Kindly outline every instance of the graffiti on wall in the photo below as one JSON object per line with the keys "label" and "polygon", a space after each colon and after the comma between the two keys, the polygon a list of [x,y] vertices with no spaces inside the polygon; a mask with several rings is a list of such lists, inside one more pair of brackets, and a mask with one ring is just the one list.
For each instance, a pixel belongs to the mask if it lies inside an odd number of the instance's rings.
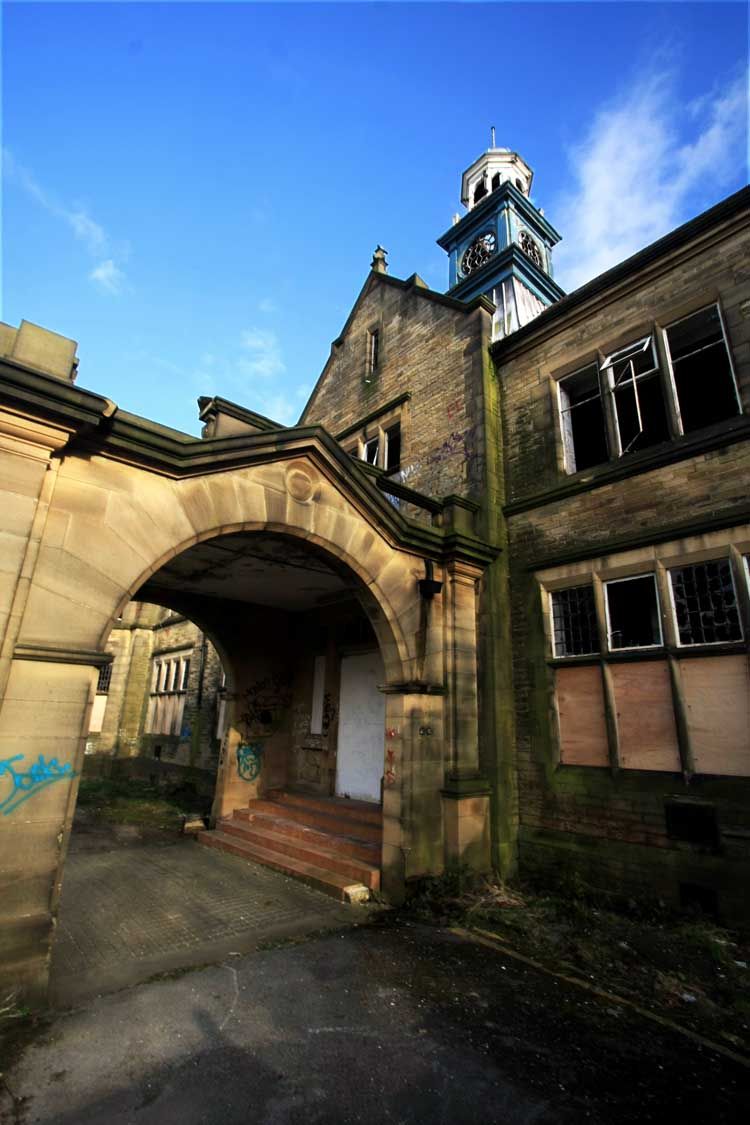
{"label": "graffiti on wall", "polygon": [[10,782],[10,792],[0,800],[0,813],[5,816],[15,811],[20,805],[43,789],[57,781],[74,778],[75,773],[69,763],[60,765],[55,757],[46,762],[44,755],[40,754],[37,759],[24,772],[13,764],[23,760],[25,755],[18,755],[0,761],[0,778],[8,778]]}
{"label": "graffiti on wall", "polygon": [[254,781],[260,776],[262,761],[263,745],[260,741],[241,745],[237,748],[237,767],[239,776],[244,780],[250,782]]}
{"label": "graffiti on wall", "polygon": [[337,709],[329,692],[325,692],[323,701],[322,726],[322,734],[327,735],[336,717]]}
{"label": "graffiti on wall", "polygon": [[268,733],[281,724],[291,704],[291,683],[279,674],[271,674],[252,683],[242,695],[243,708],[238,717],[239,725],[248,740],[255,734]]}

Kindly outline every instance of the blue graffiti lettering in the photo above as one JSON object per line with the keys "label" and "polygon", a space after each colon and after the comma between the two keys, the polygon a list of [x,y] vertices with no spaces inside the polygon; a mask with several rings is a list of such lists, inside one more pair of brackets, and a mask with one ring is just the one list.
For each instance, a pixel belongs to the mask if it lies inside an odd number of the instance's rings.
{"label": "blue graffiti lettering", "polygon": [[247,781],[252,781],[256,780],[260,773],[262,761],[263,744],[259,742],[239,746],[237,750],[237,764],[238,772],[241,778]]}
{"label": "blue graffiti lettering", "polygon": [[8,775],[11,782],[11,792],[0,803],[0,811],[4,816],[12,813],[25,801],[47,786],[57,781],[77,776],[69,763],[60,765],[55,757],[48,761],[40,754],[37,761],[32,764],[25,773],[13,767],[15,763],[23,760],[24,755],[19,755],[0,761],[0,777]]}

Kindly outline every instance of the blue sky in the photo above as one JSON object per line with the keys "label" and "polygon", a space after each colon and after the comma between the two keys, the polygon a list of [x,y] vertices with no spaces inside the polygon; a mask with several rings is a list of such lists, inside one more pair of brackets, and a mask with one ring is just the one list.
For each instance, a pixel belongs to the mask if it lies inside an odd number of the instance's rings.
{"label": "blue sky", "polygon": [[79,341],[79,384],[105,394],[125,409],[197,434],[198,394],[220,394],[288,423],[296,420],[368,271],[378,241],[389,250],[390,271],[403,278],[416,271],[436,290],[447,286],[447,258],[435,244],[459,206],[460,174],[489,143],[489,126],[497,128],[497,143],[518,150],[535,170],[533,198],[564,237],[556,253],[557,278],[566,289],[574,288],[747,182],[747,9],[745,3],[708,3],[286,4],[282,3],[3,3],[3,321],[31,320]]}

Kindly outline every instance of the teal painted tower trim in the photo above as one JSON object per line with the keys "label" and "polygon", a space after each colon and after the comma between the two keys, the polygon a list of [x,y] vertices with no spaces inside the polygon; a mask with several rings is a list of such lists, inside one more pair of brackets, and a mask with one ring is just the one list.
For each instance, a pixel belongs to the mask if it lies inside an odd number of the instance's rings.
{"label": "teal painted tower trim", "polygon": [[[514,278],[547,306],[566,296],[564,291],[553,279],[552,250],[562,237],[511,179],[506,179],[490,191],[436,241],[449,254],[449,296],[467,301],[479,295],[492,296],[493,291],[507,279]],[[462,268],[467,251],[479,240],[486,237],[494,249],[487,260],[469,271]],[[484,159],[489,165],[495,153],[502,160],[507,150],[490,150],[471,167],[480,169]],[[532,239],[540,260],[540,264],[521,248],[521,242]],[[470,202],[464,187],[464,202]],[[465,186],[469,173],[464,173]]]}

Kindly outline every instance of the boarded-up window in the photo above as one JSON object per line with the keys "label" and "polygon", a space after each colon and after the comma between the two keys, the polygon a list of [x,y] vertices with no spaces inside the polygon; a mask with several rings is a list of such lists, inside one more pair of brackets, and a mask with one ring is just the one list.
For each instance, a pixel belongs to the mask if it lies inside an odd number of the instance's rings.
{"label": "boarded-up window", "polygon": [[609,766],[609,757],[601,673],[598,666],[559,667],[556,672],[556,696],[559,724],[561,762],[572,765]]}
{"label": "boarded-up window", "polygon": [[681,674],[688,715],[688,726],[696,771],[700,773],[746,776],[750,775],[750,681],[747,655],[738,655],[688,659],[681,661]]}
{"label": "boarded-up window", "polygon": [[610,665],[613,686],[619,738],[619,760],[622,767],[632,769],[668,771],[680,771],[681,766],[674,713],[669,669],[666,661],[642,662]]}

